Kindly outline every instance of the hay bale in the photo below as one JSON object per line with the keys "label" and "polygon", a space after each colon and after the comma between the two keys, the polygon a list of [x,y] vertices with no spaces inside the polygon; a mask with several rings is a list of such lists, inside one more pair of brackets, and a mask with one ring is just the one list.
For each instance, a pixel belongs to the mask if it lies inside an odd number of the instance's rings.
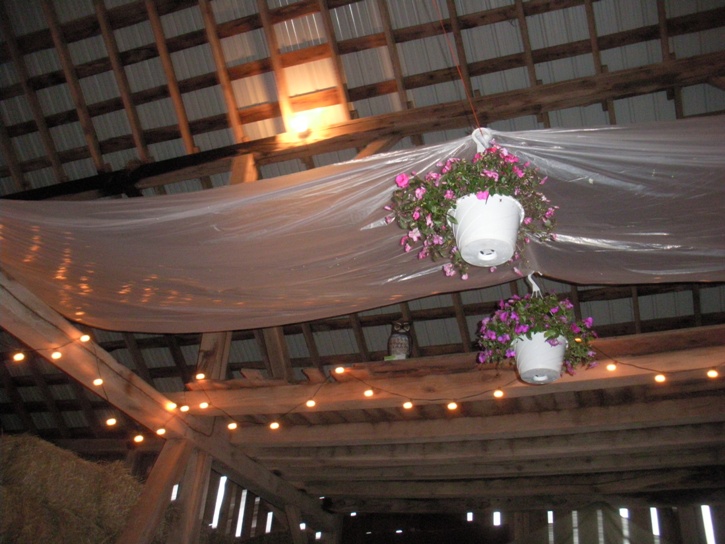
{"label": "hay bale", "polygon": [[[64,450],[33,436],[6,436],[0,438],[0,481],[1,487],[0,504],[3,512],[0,522],[0,543],[33,544],[40,542],[47,544],[104,544],[114,542],[125,527],[128,515],[142,493],[143,486],[122,462],[96,463],[84,460],[71,452]],[[164,542],[166,524],[162,524],[154,542]],[[167,518],[173,514],[173,509],[167,508]]]}

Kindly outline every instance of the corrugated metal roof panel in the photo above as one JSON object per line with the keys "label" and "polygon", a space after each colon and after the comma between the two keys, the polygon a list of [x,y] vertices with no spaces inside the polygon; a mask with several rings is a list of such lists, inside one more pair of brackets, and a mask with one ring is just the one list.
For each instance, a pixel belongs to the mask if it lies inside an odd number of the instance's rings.
{"label": "corrugated metal roof panel", "polygon": [[39,0],[4,0],[5,6],[14,34],[17,37],[46,28],[45,17]]}
{"label": "corrugated metal roof panel", "polygon": [[73,62],[76,66],[99,59],[109,57],[102,36],[99,35],[81,40],[72,42],[67,45]]}
{"label": "corrugated metal roof panel", "polygon": [[269,57],[267,44],[263,29],[259,29],[249,31],[227,38],[221,40],[222,47],[226,64],[229,67]]}
{"label": "corrugated metal roof panel", "polygon": [[[166,14],[160,17],[164,34],[167,39],[177,36],[204,29],[204,23],[201,12],[197,6],[193,6],[185,9]],[[213,8],[219,3],[215,0],[212,4]]]}
{"label": "corrugated metal roof panel", "polygon": [[241,2],[237,0],[214,0],[211,4],[215,20],[217,24],[249,16],[257,13],[257,4],[253,1]]}
{"label": "corrugated metal roof panel", "polygon": [[338,40],[346,40],[374,34],[382,31],[382,24],[379,13],[375,4],[375,0],[361,0],[361,1],[344,6],[331,10],[331,17],[333,24],[335,35]]}
{"label": "corrugated metal roof panel", "polygon": [[6,127],[33,119],[32,112],[27,101],[24,96],[16,96],[0,101],[0,114],[2,117],[2,122]]}

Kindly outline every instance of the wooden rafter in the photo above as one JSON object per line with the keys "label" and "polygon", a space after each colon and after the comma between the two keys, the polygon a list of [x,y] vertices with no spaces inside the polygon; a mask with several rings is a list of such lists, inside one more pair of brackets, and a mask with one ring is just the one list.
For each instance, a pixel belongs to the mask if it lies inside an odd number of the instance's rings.
{"label": "wooden rafter", "polygon": [[[34,89],[29,83],[30,78],[26,64],[15,37],[8,15],[5,10],[4,3],[0,3],[0,25],[5,39],[5,43],[20,81],[22,89],[32,113],[35,124],[45,152],[49,160],[56,179],[58,183],[66,181],[67,177],[60,162],[57,151],[45,119],[42,107]],[[25,185],[22,174],[18,172],[19,168],[16,164],[15,158],[9,155],[8,160],[13,178],[19,181],[20,187]],[[4,149],[8,144],[4,143],[7,137],[4,125],[1,136]]]}
{"label": "wooden rafter", "polygon": [[92,120],[75,69],[56,11],[51,0],[41,0],[41,4],[53,41],[54,46],[63,69],[63,74],[73,100],[78,118],[82,128],[90,156],[97,171],[106,171],[106,166],[103,160],[101,149]]}

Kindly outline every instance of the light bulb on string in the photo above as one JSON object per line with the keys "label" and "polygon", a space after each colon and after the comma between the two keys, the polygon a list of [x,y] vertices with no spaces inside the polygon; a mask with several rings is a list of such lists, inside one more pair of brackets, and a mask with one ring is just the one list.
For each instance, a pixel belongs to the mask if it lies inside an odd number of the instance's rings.
{"label": "light bulb on string", "polygon": [[447,404],[447,407],[449,411],[453,411],[458,409],[458,405],[456,402],[452,401]]}
{"label": "light bulb on string", "polygon": [[166,434],[166,429],[162,427],[158,429],[157,428],[156,433],[157,435],[162,436]]}
{"label": "light bulb on string", "polygon": [[235,430],[238,428],[238,424],[235,422],[233,421],[228,423],[227,428],[230,430]]}
{"label": "light bulb on string", "polygon": [[610,362],[610,363],[606,365],[606,370],[612,372],[617,370],[617,364],[613,362]]}
{"label": "light bulb on string", "polygon": [[89,334],[84,334],[79,337],[79,341],[84,343],[90,341],[91,338]]}
{"label": "light bulb on string", "polygon": [[203,409],[207,409],[209,407],[209,403],[207,402],[202,402],[199,404],[199,408]]}
{"label": "light bulb on string", "polygon": [[133,437],[133,441],[138,444],[144,441],[144,437],[141,433],[137,434]]}
{"label": "light bulb on string", "polygon": [[713,379],[718,377],[719,375],[718,369],[712,368],[706,372],[707,377]]}
{"label": "light bulb on string", "polygon": [[204,380],[206,377],[204,373],[202,372],[200,372],[196,374],[195,377],[196,380]]}
{"label": "light bulb on string", "polygon": [[342,374],[346,372],[345,367],[340,366],[336,367],[335,370],[334,370],[336,374]]}
{"label": "light bulb on string", "polygon": [[114,426],[118,423],[117,422],[116,418],[111,417],[106,420],[106,425],[109,426]]}
{"label": "light bulb on string", "polygon": [[666,381],[666,377],[664,374],[660,373],[654,377],[655,382],[662,383]]}
{"label": "light bulb on string", "polygon": [[315,405],[316,407],[316,401],[313,399],[309,399],[305,403],[308,408],[313,408]]}
{"label": "light bulb on string", "polygon": [[178,409],[182,412],[188,412],[190,408],[189,407],[188,405],[183,405]]}
{"label": "light bulb on string", "polygon": [[503,390],[499,388],[500,389],[496,389],[493,393],[493,396],[496,398],[502,398],[505,394]]}
{"label": "light bulb on string", "polygon": [[103,384],[104,383],[102,378],[98,378],[94,379],[93,382],[92,382],[94,386],[99,386]]}
{"label": "light bulb on string", "polygon": [[13,361],[18,362],[20,362],[24,360],[25,358],[25,354],[22,352],[18,352],[13,355]]}
{"label": "light bulb on string", "polygon": [[369,398],[375,395],[373,389],[366,389],[363,394],[364,396]]}
{"label": "light bulb on string", "polygon": [[273,430],[276,430],[280,428],[280,423],[276,421],[274,421],[269,424],[269,428]]}
{"label": "light bulb on string", "polygon": [[165,405],[165,406],[168,411],[172,411],[176,409],[177,408],[177,404],[172,401],[168,401]]}
{"label": "light bulb on string", "polygon": [[62,353],[60,351],[56,350],[51,353],[51,357],[53,360],[57,360],[61,358],[62,357]]}
{"label": "light bulb on string", "polygon": [[411,401],[407,401],[402,404],[403,408],[407,410],[412,409],[414,405],[413,404]]}

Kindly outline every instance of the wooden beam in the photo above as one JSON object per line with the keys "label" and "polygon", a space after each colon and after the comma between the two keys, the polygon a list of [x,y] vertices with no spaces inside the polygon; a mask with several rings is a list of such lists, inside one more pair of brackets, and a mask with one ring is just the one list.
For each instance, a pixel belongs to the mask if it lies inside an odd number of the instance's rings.
{"label": "wooden beam", "polygon": [[12,141],[8,134],[5,124],[0,118],[0,149],[7,165],[7,171],[12,180],[16,191],[25,190],[29,188],[29,184],[26,180],[16,152]]}
{"label": "wooden beam", "polygon": [[142,127],[137,113],[135,104],[133,103],[131,90],[112,27],[110,22],[109,15],[103,0],[93,0],[95,10],[103,39],[127,118],[129,122],[133,140],[140,160],[147,163],[151,160],[145,140]]}
{"label": "wooden beam", "polygon": [[273,379],[281,379],[287,382],[294,382],[295,378],[291,363],[287,346],[282,327],[275,327],[271,328],[266,328],[262,330],[269,373]]}
{"label": "wooden beam", "polygon": [[[167,410],[168,397],[155,390],[93,342],[79,343],[81,332],[2,270],[0,270],[0,327],[43,355],[53,364],[91,390],[95,391],[130,417],[150,429],[165,428],[169,438],[185,438],[213,457],[227,468],[231,476],[246,487],[276,505],[296,504],[311,523],[321,528],[334,528],[334,517],[322,510],[317,500],[299,491],[253,461],[230,444],[227,431],[208,427],[203,420],[189,415],[181,415]],[[62,345],[63,357],[57,360],[50,358],[50,351]],[[100,375],[104,379],[103,388],[99,391],[91,382]]]}
{"label": "wooden beam", "polygon": [[[0,2],[0,26],[11,58],[19,78],[22,89],[31,111],[42,145],[49,160],[56,179],[58,183],[66,181],[67,177],[64,171],[44,116],[43,110],[34,88],[29,84],[30,78],[29,73],[16,39],[7,13],[4,6],[4,2]],[[14,170],[16,166],[9,162],[14,179],[19,174]],[[20,182],[20,187],[25,185],[22,175],[17,178]],[[8,161],[13,158],[9,156]],[[3,143],[3,147],[8,144]]]}
{"label": "wooden beam", "polygon": [[292,132],[293,111],[290,100],[290,90],[284,68],[281,62],[279,47],[267,0],[257,0],[257,7],[264,32],[270,57],[270,61],[274,75],[277,89],[277,98],[282,115],[282,119],[286,132]]}
{"label": "wooden beam", "polygon": [[91,158],[97,171],[102,171],[106,170],[100,146],[92,120],[87,107],[65,38],[53,4],[51,0],[41,0],[41,4],[63,71],[64,76],[74,103],[80,124],[82,128]]}
{"label": "wooden beam", "polygon": [[196,366],[196,372],[200,372],[204,373],[207,379],[220,380],[225,380],[227,377],[229,353],[231,345],[232,333],[228,331],[224,332],[208,333],[202,334]]}
{"label": "wooden beam", "polygon": [[149,544],[153,542],[170,500],[172,488],[177,482],[184,469],[193,447],[188,440],[180,439],[170,439],[165,444],[153,467],[150,475],[144,486],[141,496],[129,514],[126,527],[116,541],[116,544]]}
{"label": "wooden beam", "polygon": [[[203,400],[209,399],[213,407],[205,413],[211,415],[222,415],[215,408],[233,416],[286,412],[303,403],[315,393],[318,401],[317,412],[356,409],[392,408],[400,406],[400,395],[385,392],[401,392],[423,404],[425,398],[436,399],[430,402],[441,404],[440,398],[480,398],[491,398],[491,391],[504,386],[509,398],[527,397],[541,394],[542,390],[515,381],[515,374],[510,367],[502,368],[500,372],[490,367],[477,367],[473,355],[464,353],[430,358],[410,359],[397,365],[388,362],[379,367],[368,364],[361,367],[373,374],[367,381],[370,386],[380,389],[380,393],[369,399],[361,398],[360,383],[356,380],[327,385],[317,391],[320,386],[313,384],[302,384],[268,387],[246,390],[243,398],[234,391],[210,390],[199,392],[191,391],[183,394],[192,408],[191,413],[201,413],[194,406]],[[599,340],[602,355],[596,368],[580,371],[574,376],[566,376],[546,387],[548,392],[579,391],[647,384],[651,384],[654,373],[647,368],[654,368],[672,374],[671,381],[684,380],[702,376],[703,371],[714,365],[721,365],[725,357],[725,326],[715,326],[691,331],[680,331],[681,334],[653,333],[633,337]],[[448,373],[409,377],[405,375],[405,370],[426,368],[448,369]],[[678,351],[645,355],[642,351],[664,349],[668,336],[672,341],[671,346]],[[615,374],[607,371],[605,366],[611,355],[621,364]],[[690,343],[696,346],[698,341],[707,342],[708,347],[683,350]],[[180,400],[182,395],[171,393],[169,397]],[[404,377],[395,377],[395,369]],[[355,366],[348,370],[354,373]]]}
{"label": "wooden beam", "polygon": [[344,119],[350,120],[350,101],[347,90],[347,83],[345,77],[345,70],[340,56],[338,44],[336,37],[333,23],[329,8],[327,4],[327,0],[317,0],[320,16],[322,20],[325,36],[330,52],[330,57],[332,62],[335,81],[335,86],[338,96],[338,100],[343,112]]}

